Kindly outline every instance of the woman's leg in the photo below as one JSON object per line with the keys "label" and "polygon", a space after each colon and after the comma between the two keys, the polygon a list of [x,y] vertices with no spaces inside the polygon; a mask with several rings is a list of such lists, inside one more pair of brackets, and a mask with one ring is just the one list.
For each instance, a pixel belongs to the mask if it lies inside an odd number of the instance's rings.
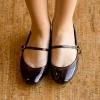
{"label": "woman's leg", "polygon": [[[26,2],[27,7],[28,7],[31,18],[32,23],[31,32],[32,33],[30,38],[29,41],[28,45],[34,47],[48,48],[50,28],[49,18],[48,17],[47,4],[47,0],[25,0]],[[24,53],[24,58],[27,63],[28,64],[32,66],[33,67],[35,66],[40,67],[44,66],[47,62],[47,55],[48,55],[47,51],[43,51],[33,50],[26,49]]]}
{"label": "woman's leg", "polygon": [[[52,45],[60,45],[58,44],[65,45],[75,45],[74,35],[73,24],[73,16],[77,0],[56,0],[56,4],[54,17],[53,22],[53,28],[52,41]],[[60,66],[64,66],[64,65],[66,66],[70,64],[74,61],[76,57],[76,52],[77,54],[76,50],[72,49],[67,49],[61,48],[63,49],[53,49],[52,52],[52,63],[55,65]]]}

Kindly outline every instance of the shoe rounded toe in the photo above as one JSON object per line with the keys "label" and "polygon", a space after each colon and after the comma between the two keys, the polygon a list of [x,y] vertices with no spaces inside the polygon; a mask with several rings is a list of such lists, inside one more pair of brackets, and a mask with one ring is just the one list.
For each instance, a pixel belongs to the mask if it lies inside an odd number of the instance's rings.
{"label": "shoe rounded toe", "polygon": [[61,67],[53,66],[52,64],[51,73],[52,77],[55,81],[56,82],[62,84],[69,82],[71,80],[75,73],[77,68],[77,65],[78,61],[77,63],[78,59],[77,59],[70,65],[65,67]]}
{"label": "shoe rounded toe", "polygon": [[22,56],[21,59],[20,65],[21,73],[22,77],[27,84],[35,84],[39,82],[42,78],[44,74],[45,70],[46,72],[46,67],[37,68],[33,68],[27,65],[24,60]]}

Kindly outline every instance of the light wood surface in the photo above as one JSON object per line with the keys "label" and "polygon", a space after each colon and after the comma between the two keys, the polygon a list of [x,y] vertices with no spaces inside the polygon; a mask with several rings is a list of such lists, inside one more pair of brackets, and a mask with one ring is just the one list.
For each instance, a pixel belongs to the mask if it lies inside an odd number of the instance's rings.
{"label": "light wood surface", "polygon": [[[82,50],[82,54],[80,56],[80,60],[77,73],[76,74],[74,78],[67,84],[63,85],[59,85],[55,83],[49,74],[46,78],[45,76],[42,81],[38,84],[34,86],[29,86],[24,83],[21,77],[19,63],[20,65],[21,46],[25,41],[28,35],[28,33],[30,29],[31,23],[29,14],[24,0],[0,0],[0,100],[100,100],[100,0],[78,0],[78,1],[75,13],[74,19],[78,34],[77,33],[78,41],[78,42]],[[49,0],[49,14],[52,20],[52,18],[54,10],[54,2],[53,0]]]}

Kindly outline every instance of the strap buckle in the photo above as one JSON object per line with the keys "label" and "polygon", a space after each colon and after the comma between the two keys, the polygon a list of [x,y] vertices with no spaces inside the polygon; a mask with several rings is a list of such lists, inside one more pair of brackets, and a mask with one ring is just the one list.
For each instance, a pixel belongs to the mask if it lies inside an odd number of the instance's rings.
{"label": "strap buckle", "polygon": [[27,47],[24,45],[21,46],[22,51]]}
{"label": "strap buckle", "polygon": [[79,46],[80,45],[77,46],[78,54],[81,54],[81,50]]}

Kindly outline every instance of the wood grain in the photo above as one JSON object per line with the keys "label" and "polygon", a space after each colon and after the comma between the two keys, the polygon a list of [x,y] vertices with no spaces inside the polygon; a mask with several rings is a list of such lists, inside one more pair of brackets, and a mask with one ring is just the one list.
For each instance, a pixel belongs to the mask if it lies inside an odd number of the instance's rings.
{"label": "wood grain", "polygon": [[[59,85],[55,83],[49,75],[43,79],[40,83],[34,86],[29,86],[24,83],[21,77],[20,72],[19,61],[20,63],[21,45],[24,43],[30,29],[31,23],[30,17],[24,0],[0,0],[0,100],[100,100],[100,0],[79,0],[76,9],[74,19],[75,23],[78,33],[77,35],[79,44],[80,45],[82,49],[82,53],[80,56],[79,68],[74,78],[67,84],[63,85]],[[54,0],[49,0],[49,14],[52,20],[54,9]]]}

